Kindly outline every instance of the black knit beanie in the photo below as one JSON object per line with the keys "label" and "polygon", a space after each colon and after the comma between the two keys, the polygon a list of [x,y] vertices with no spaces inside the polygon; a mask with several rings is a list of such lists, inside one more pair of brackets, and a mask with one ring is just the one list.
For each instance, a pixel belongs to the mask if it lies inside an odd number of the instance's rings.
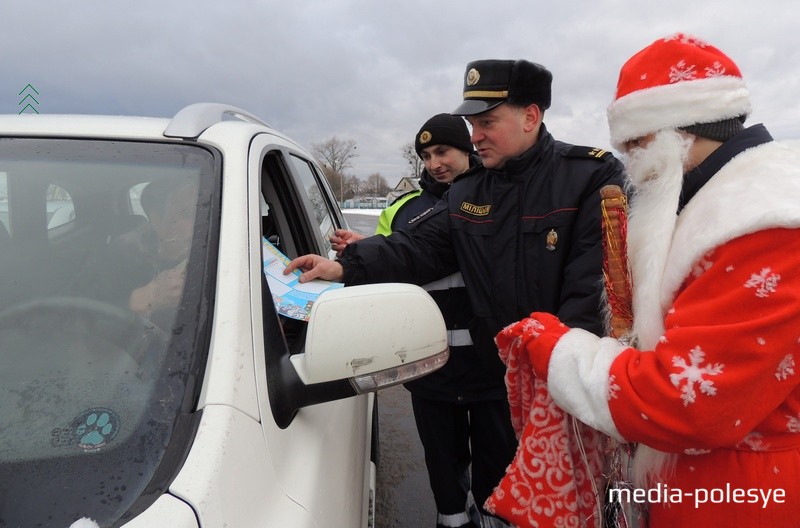
{"label": "black knit beanie", "polygon": [[743,130],[744,129],[743,122],[747,116],[740,116],[714,122],[697,124],[679,128],[679,129],[695,136],[717,141],[724,142]]}
{"label": "black knit beanie", "polygon": [[430,146],[443,144],[452,146],[469,154],[473,152],[473,146],[470,139],[470,134],[467,128],[465,120],[461,117],[452,115],[445,113],[432,116],[420,129],[415,138],[415,149],[417,154],[421,157],[421,150]]}

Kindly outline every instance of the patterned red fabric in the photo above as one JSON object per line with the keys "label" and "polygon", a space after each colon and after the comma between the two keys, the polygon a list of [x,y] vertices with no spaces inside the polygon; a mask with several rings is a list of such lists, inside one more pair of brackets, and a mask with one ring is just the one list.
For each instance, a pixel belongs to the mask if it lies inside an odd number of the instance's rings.
{"label": "patterned red fabric", "polygon": [[735,63],[719,49],[695,37],[679,33],[670,37],[659,39],[630,58],[623,66],[620,73],[615,99],[619,99],[634,92],[677,83],[716,77],[723,75],[741,78],[741,72]]}
{"label": "patterned red fabric", "polygon": [[[595,483],[602,466],[601,446],[603,435],[579,423],[554,404],[545,382],[535,376],[527,347],[534,339],[538,347],[547,341],[553,345],[569,330],[554,315],[535,313],[532,317],[511,325],[498,334],[496,340],[501,358],[507,367],[506,382],[513,426],[520,441],[516,456],[500,483],[484,505],[488,511],[505,519],[519,527],[558,528],[601,526],[597,511]],[[538,354],[533,357],[541,364],[536,367],[546,369],[545,354]]]}

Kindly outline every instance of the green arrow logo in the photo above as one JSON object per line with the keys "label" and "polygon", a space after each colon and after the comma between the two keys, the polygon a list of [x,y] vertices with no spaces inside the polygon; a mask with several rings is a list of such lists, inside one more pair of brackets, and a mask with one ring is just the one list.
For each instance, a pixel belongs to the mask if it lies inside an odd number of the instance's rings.
{"label": "green arrow logo", "polygon": [[[19,106],[26,102],[26,100],[30,99],[34,105],[39,105],[39,102],[29,91],[18,104]],[[40,114],[36,107],[31,104],[31,102],[29,102],[20,110],[19,114],[25,113],[29,108],[33,113]],[[24,93],[29,90],[35,93],[37,95],[41,94],[29,83],[19,92],[20,97]]]}
{"label": "green arrow logo", "polygon": [[30,83],[26,85],[26,87],[21,90],[18,95],[22,95],[23,92],[29,88],[34,91],[37,95],[41,95],[40,94]]}
{"label": "green arrow logo", "polygon": [[25,96],[22,101],[20,101],[19,105],[20,105],[25,102],[25,100],[29,98],[32,99],[33,102],[38,105],[40,103],[31,95],[29,94]]}

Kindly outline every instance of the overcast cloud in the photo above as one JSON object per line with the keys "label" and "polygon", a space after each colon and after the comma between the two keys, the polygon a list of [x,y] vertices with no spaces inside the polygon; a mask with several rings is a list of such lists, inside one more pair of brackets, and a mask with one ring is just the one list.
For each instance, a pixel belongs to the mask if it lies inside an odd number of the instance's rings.
{"label": "overcast cloud", "polygon": [[19,92],[29,83],[36,87],[41,113],[86,113],[170,116],[187,104],[204,101],[228,103],[249,110],[306,146],[333,137],[356,140],[358,148],[352,172],[363,178],[379,171],[391,185],[408,172],[400,151],[429,116],[455,108],[461,100],[462,76],[467,62],[486,58],[527,59],[546,65],[554,73],[553,104],[544,121],[558,140],[609,148],[605,110],[614,93],[619,67],[628,57],[657,38],[683,30],[722,48],[740,67],[753,95],[754,111],[748,123],[765,122],[777,138],[800,138],[800,53],[797,23],[800,8],[790,0],[764,2],[679,0],[654,3],[628,0],[493,1],[409,0],[387,2],[376,0],[187,1],[120,0],[30,1],[4,0],[0,6],[0,56],[5,69],[0,79],[0,113],[19,113]]}

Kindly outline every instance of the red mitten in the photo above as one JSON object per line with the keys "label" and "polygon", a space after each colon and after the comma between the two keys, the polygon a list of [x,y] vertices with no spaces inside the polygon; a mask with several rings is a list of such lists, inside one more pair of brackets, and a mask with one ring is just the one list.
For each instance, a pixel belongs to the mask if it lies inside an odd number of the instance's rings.
{"label": "red mitten", "polygon": [[[548,333],[556,333],[559,337],[568,330],[555,316],[545,313],[535,313],[530,317],[509,325],[496,335],[495,340],[498,347],[500,358],[506,366],[505,382],[511,414],[512,424],[518,439],[527,424],[533,401],[533,394],[535,382],[534,377],[535,366],[531,362],[533,357],[529,352],[543,332]],[[550,360],[548,355],[544,363]]]}
{"label": "red mitten", "polygon": [[510,351],[516,347],[519,347],[526,351],[530,361],[537,376],[543,380],[547,380],[547,369],[552,351],[558,341],[569,329],[554,315],[543,312],[534,312],[528,317],[508,326],[498,333],[495,339],[501,360],[507,364]]}
{"label": "red mitten", "polygon": [[530,320],[536,321],[529,332],[535,335],[535,339],[526,340],[523,338],[528,356],[536,376],[543,380],[547,380],[549,362],[554,348],[561,337],[569,331],[569,328],[565,325],[555,316],[549,313],[535,312],[530,315]]}

